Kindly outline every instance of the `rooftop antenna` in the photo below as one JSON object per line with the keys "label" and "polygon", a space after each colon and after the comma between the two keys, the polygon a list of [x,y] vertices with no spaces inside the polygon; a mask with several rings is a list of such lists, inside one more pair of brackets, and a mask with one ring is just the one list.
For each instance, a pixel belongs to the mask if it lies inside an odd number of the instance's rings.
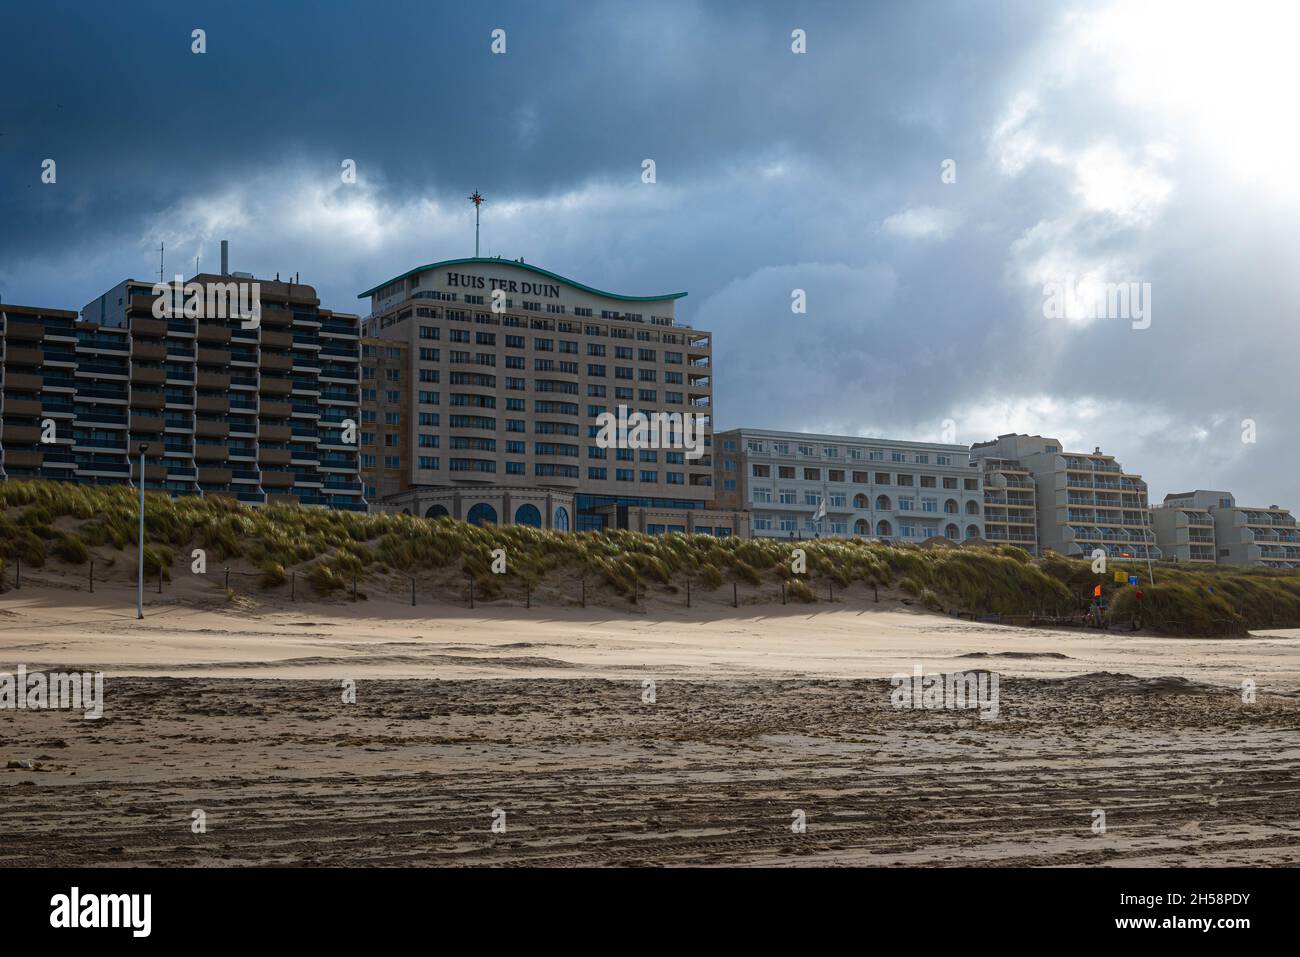
{"label": "rooftop antenna", "polygon": [[467,197],[475,206],[476,225],[475,232],[475,258],[479,258],[479,214],[481,205],[485,200],[476,189],[473,194]]}
{"label": "rooftop antenna", "polygon": [[164,282],[165,266],[165,257],[164,259],[165,244],[160,242],[160,246],[159,250],[160,254],[160,268],[159,272],[160,278],[160,283]]}

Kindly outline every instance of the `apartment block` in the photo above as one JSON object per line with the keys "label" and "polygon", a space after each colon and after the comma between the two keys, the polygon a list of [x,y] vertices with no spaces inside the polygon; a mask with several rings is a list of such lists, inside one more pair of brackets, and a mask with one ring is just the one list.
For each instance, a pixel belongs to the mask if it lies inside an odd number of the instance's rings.
{"label": "apartment block", "polygon": [[[1181,546],[1176,514],[1207,515],[1212,521],[1214,550],[1210,560],[1227,565],[1256,565],[1284,569],[1300,568],[1300,545],[1295,518],[1289,509],[1276,506],[1239,506],[1230,492],[1217,490],[1196,490],[1192,492],[1168,494],[1161,507],[1151,510],[1159,532],[1162,524],[1175,534],[1165,538],[1176,546]],[[1204,555],[1206,526],[1204,520],[1196,523],[1198,554]]]}
{"label": "apartment block", "polygon": [[985,537],[989,542],[1013,544],[1025,549],[1032,555],[1038,555],[1038,537],[1037,532],[1038,512],[1036,487],[1032,472],[1017,460],[989,457],[972,462],[983,471]]}
{"label": "apartment block", "polygon": [[[81,314],[4,305],[4,400],[1,406],[4,474],[8,477],[36,477],[96,484],[135,483],[174,495],[222,494],[253,504],[295,502],[364,511],[355,438],[345,442],[345,423],[359,421],[360,317],[321,310],[313,288],[295,283],[261,281],[259,321],[210,318],[177,310],[161,319],[155,315],[155,283],[128,279],[85,306]],[[185,283],[205,303],[211,286],[223,291],[236,277],[203,273]],[[140,448],[147,447],[144,477],[138,476]]]}
{"label": "apartment block", "polygon": [[1149,519],[1147,486],[1139,474],[1128,472],[1112,457],[1096,449],[1091,453],[1067,452],[1058,439],[1020,434],[1009,434],[971,446],[971,455],[982,463],[992,459],[1016,461],[1033,476],[1037,503],[1039,549],[1051,549],[1064,555],[1089,555],[1098,548],[1113,556],[1155,560],[1161,557]]}
{"label": "apartment block", "polygon": [[[1151,507],[1151,523],[1156,536],[1156,543],[1165,560],[1193,564],[1216,564],[1215,537],[1215,523],[1208,504],[1196,504],[1196,493],[1166,494],[1163,504]],[[1207,496],[1221,496],[1227,493],[1209,492]]]}
{"label": "apartment block", "polygon": [[[72,422],[77,409],[78,335],[75,312],[5,304],[0,307],[0,471],[7,478],[78,480],[78,461],[74,455]],[[82,456],[83,464],[92,464],[88,454]],[[80,476],[82,481],[94,481],[88,476]]]}
{"label": "apartment block", "polygon": [[[865,537],[916,543],[939,536],[956,541],[985,537],[983,475],[971,466],[970,452],[965,446],[742,428],[720,433],[715,438],[715,501],[718,509],[747,509],[754,538]],[[814,515],[821,501],[826,503],[826,518],[815,522]]]}
{"label": "apartment block", "polygon": [[[473,258],[442,261],[414,269],[360,294],[372,306],[364,323],[363,422],[374,444],[365,446],[364,482],[383,499],[384,506],[423,515],[449,515],[471,521],[533,524],[581,531],[626,526],[641,509],[656,510],[673,519],[646,523],[674,530],[692,526],[685,513],[712,508],[712,336],[682,325],[675,318],[675,301],[686,293],[636,297],[601,291],[515,259]],[[633,413],[693,416],[703,438],[699,457],[669,440],[657,448],[600,447],[601,415],[618,413],[620,406]],[[735,523],[712,519],[699,526],[736,533]]]}

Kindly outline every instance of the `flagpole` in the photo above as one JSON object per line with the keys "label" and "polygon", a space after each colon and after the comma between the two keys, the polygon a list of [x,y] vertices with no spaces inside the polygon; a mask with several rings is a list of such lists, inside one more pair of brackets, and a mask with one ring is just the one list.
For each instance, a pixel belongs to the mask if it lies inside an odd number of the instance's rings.
{"label": "flagpole", "polygon": [[475,206],[476,223],[475,230],[475,258],[480,258],[479,236],[480,234],[480,207],[485,200],[476,189],[468,198]]}

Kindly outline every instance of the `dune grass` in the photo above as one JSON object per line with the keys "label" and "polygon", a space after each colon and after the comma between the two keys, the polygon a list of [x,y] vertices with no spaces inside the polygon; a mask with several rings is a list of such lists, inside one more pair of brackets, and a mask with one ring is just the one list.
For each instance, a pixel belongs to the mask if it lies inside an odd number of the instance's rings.
{"label": "dune grass", "polygon": [[[1250,568],[1156,566],[1157,585],[1135,589],[1093,573],[1088,562],[1051,555],[1035,560],[1015,546],[926,549],[868,541],[830,539],[798,541],[681,535],[648,536],[620,529],[597,533],[556,533],[520,526],[476,527],[447,518],[429,519],[390,513],[365,514],[285,505],[253,508],[224,497],[174,499],[150,493],[146,497],[146,573],[166,577],[198,547],[216,564],[240,558],[257,570],[259,588],[278,589],[296,572],[321,594],[342,592],[355,580],[446,569],[473,579],[480,600],[501,597],[505,580],[536,586],[579,577],[629,602],[655,590],[672,593],[689,582],[697,592],[713,592],[733,582],[758,592],[757,600],[778,600],[782,580],[790,601],[813,603],[827,593],[824,586],[899,589],[932,609],[1006,615],[1068,615],[1082,611],[1099,580],[1116,621],[1139,619],[1144,627],[1175,635],[1241,634],[1251,627],[1300,627],[1300,575]],[[124,550],[137,544],[137,491],[126,486],[86,486],[44,481],[0,481],[0,573],[16,561],[33,568],[54,560],[71,565],[85,564],[93,550]],[[807,573],[796,576],[790,568],[796,547],[806,553]],[[493,574],[494,551],[504,550],[508,575]]]}

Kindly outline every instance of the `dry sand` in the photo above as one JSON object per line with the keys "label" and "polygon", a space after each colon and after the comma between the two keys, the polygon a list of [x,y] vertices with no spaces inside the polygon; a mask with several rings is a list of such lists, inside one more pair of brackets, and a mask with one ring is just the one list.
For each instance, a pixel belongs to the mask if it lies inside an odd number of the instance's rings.
{"label": "dry sand", "polygon": [[[67,712],[0,711],[0,864],[542,864],[565,865],[692,864],[1129,864],[1166,866],[1300,863],[1300,632],[1278,632],[1228,640],[1194,640],[973,624],[856,596],[835,606],[686,609],[653,604],[643,613],[554,608],[411,606],[392,597],[352,603],[161,602],[137,623],[128,591],[103,595],[29,586],[0,596],[0,668],[101,670],[107,673],[105,719],[95,722]],[[983,721],[973,712],[894,709],[886,677],[919,664],[928,672],[985,669],[1001,674],[999,720]],[[357,681],[357,703],[341,702],[341,679]],[[207,833],[191,833],[193,810],[206,811]],[[1257,683],[1257,701],[1242,702],[1242,679]],[[1093,833],[1094,810],[1106,811],[1106,834]],[[790,830],[796,810],[807,817],[805,833]],[[505,811],[506,833],[491,830],[497,809]],[[655,703],[642,701],[646,680],[655,682]]]}

